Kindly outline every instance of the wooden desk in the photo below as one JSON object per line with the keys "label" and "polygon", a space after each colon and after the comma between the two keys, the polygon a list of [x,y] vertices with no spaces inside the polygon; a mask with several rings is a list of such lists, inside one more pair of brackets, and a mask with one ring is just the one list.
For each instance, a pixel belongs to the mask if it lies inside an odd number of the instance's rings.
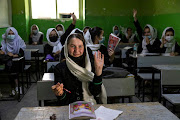
{"label": "wooden desk", "polygon": [[[179,120],[179,118],[172,113],[167,109],[159,103],[155,102],[149,102],[147,103],[138,103],[112,104],[103,104],[103,106],[109,108],[123,111],[123,113],[115,120]],[[32,107],[22,108],[16,117],[15,120],[49,120],[49,119],[52,114],[56,114],[56,116],[57,120],[70,120],[68,119],[69,113],[69,107],[67,106],[64,106],[60,107]],[[95,105],[95,109],[96,109],[101,105]]]}

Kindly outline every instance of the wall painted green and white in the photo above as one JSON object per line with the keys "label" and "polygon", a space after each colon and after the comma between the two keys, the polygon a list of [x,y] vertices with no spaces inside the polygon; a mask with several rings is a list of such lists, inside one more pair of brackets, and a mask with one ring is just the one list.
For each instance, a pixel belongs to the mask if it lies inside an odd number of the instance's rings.
{"label": "wall painted green and white", "polygon": [[[169,26],[173,27],[175,30],[175,35],[178,42],[180,42],[180,25],[179,21],[180,17],[180,0],[148,0],[150,1],[144,0],[110,0],[112,1],[106,0],[80,0],[85,2],[83,8],[83,3],[80,8],[81,12],[85,11],[77,22],[76,27],[81,29],[85,26],[89,26],[92,27],[97,26],[102,27],[105,32],[106,41],[105,44],[107,44],[108,36],[112,31],[112,27],[115,25],[126,27],[131,27],[135,30],[133,23],[132,10],[134,8],[138,10],[138,18],[140,23],[142,27],[146,24],[150,24],[158,30],[158,37],[160,37],[164,29]],[[63,24],[67,28],[73,20],[65,21],[67,20],[53,20],[35,19],[31,19],[30,10],[30,0],[12,0],[12,24],[18,31],[20,36],[26,41],[28,41],[28,37],[30,30],[31,25],[36,24],[38,25],[40,30],[46,35],[46,32],[48,28],[57,26],[55,24]],[[0,28],[0,34],[3,34],[5,32],[5,28]],[[46,39],[44,37],[44,42]]]}

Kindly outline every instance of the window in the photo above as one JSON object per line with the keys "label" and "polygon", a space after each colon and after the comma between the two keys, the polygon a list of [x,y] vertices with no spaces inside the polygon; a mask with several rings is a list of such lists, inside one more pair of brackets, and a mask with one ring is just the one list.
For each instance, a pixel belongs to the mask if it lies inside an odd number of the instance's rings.
{"label": "window", "polygon": [[74,12],[78,20],[79,18],[79,0],[31,0],[31,6],[32,18],[35,19],[57,19],[61,18],[62,14],[68,15],[66,14],[72,13]]}

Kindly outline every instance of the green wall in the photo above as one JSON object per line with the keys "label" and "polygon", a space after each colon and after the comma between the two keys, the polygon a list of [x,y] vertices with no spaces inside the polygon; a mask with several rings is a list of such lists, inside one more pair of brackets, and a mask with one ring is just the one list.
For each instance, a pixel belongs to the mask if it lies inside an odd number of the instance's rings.
{"label": "green wall", "polygon": [[[81,6],[80,10],[86,9],[85,10],[85,15],[80,17],[81,19],[77,20],[77,22],[76,27],[81,29],[85,26],[89,26],[91,27],[98,26],[103,28],[105,32],[106,41],[105,44],[107,44],[108,37],[109,35],[112,31],[112,27],[115,25],[126,27],[131,27],[135,30],[133,23],[132,11],[133,9],[134,8],[138,10],[138,18],[140,22],[142,27],[146,24],[150,24],[158,30],[158,36],[160,37],[162,33],[162,32],[166,27],[170,26],[174,27],[176,39],[180,42],[180,23],[178,22],[180,18],[180,0],[148,0],[150,1],[144,0],[110,0],[112,1],[106,0],[82,0],[81,1],[86,2],[79,6]],[[57,26],[55,25],[57,24],[62,24],[67,28],[73,20],[68,21],[54,20],[34,19],[30,19],[30,15],[29,13],[30,9],[29,2],[31,0],[12,0],[12,25],[17,29],[20,36],[26,41],[28,41],[28,36],[30,32],[30,28],[32,24],[37,24],[42,32],[46,35],[46,32],[48,28]],[[4,33],[6,28],[0,28],[0,36]],[[84,8],[82,7],[85,6]],[[2,39],[1,37],[0,40]]]}

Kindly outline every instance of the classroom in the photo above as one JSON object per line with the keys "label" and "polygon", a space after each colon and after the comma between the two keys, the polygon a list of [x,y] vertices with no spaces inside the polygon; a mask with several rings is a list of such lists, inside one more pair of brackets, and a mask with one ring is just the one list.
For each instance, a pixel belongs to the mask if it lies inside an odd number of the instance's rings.
{"label": "classroom", "polygon": [[104,120],[120,120],[124,119],[141,120],[179,120],[180,118],[180,25],[179,21],[180,17],[180,0],[116,0],[20,0],[0,0],[0,79],[0,120],[57,120],[64,120],[72,119],[72,112],[75,108],[70,109],[71,105],[84,103],[89,105],[92,113],[96,117],[87,117],[89,115],[80,116],[81,119],[85,116],[89,119]]}

